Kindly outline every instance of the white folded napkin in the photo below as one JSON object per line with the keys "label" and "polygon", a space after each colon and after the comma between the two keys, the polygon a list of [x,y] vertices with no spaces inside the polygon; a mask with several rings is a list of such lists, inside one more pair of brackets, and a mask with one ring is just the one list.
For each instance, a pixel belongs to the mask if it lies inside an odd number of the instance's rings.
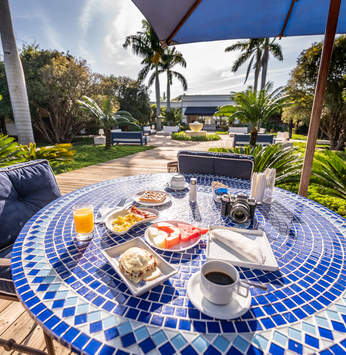
{"label": "white folded napkin", "polygon": [[[275,179],[276,169],[268,169],[270,168],[266,169],[264,173],[253,173],[251,185],[251,197],[255,198],[257,203],[261,203],[262,202],[267,198],[272,196],[272,193],[275,182]],[[270,191],[266,191],[268,187],[269,189],[270,187]],[[269,192],[270,196],[268,196],[268,192]]]}
{"label": "white folded napkin", "polygon": [[221,229],[215,229],[210,231],[210,235],[212,239],[216,239],[220,241],[235,251],[243,256],[250,261],[254,263],[260,264],[264,264],[266,259],[265,255],[257,243],[239,233],[233,231]]}

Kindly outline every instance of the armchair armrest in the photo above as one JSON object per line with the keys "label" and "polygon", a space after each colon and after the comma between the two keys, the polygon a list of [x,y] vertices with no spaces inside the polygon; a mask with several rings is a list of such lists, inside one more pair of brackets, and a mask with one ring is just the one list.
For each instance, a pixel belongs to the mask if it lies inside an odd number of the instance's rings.
{"label": "armchair armrest", "polygon": [[8,267],[6,266],[11,266],[11,259],[4,258],[0,258],[0,267],[3,266]]}

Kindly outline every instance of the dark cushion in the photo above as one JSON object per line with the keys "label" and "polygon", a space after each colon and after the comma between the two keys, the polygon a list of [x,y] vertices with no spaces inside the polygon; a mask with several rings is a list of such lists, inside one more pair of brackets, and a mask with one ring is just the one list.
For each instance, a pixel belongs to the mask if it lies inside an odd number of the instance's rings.
{"label": "dark cushion", "polygon": [[14,243],[18,235],[26,222],[42,208],[57,198],[62,197],[58,187],[53,173],[48,161],[44,160],[36,160],[0,169],[0,250]]}
{"label": "dark cushion", "polygon": [[[3,293],[8,295],[12,295],[16,296],[14,285],[12,279],[11,268],[9,265],[8,267],[0,266],[0,294]],[[12,250],[12,245],[0,251],[0,259],[9,259],[11,258]]]}
{"label": "dark cushion", "polygon": [[231,153],[223,153],[205,152],[184,150],[180,150],[177,155],[178,161],[178,172],[185,173],[208,174],[226,176],[250,180],[253,172],[255,160],[253,156],[235,154]]}

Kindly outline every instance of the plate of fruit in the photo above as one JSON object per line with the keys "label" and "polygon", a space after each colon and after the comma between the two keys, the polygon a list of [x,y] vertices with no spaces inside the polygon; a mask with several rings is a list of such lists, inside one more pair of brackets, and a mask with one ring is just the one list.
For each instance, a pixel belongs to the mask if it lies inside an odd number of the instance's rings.
{"label": "plate of fruit", "polygon": [[209,228],[199,228],[185,222],[169,220],[167,221],[157,222],[148,227],[145,232],[145,239],[150,246],[165,251],[172,251],[172,252],[188,250],[198,244],[202,236],[209,232]]}

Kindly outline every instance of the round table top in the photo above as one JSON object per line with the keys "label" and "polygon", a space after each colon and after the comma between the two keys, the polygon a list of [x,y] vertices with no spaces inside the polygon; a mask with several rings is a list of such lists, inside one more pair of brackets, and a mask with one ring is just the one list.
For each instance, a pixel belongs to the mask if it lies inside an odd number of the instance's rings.
{"label": "round table top", "polygon": [[[346,221],[337,214],[316,203],[284,190],[275,188],[272,204],[257,205],[254,221],[237,227],[265,231],[279,267],[278,271],[272,272],[238,267],[240,278],[269,285],[269,290],[251,289],[251,307],[244,315],[237,319],[223,321],[204,315],[193,306],[186,293],[187,283],[192,274],[198,272],[205,261],[206,244],[202,239],[196,247],[183,252],[158,251],[163,258],[180,270],[177,274],[152,290],[138,297],[133,296],[100,251],[144,234],[147,224],[140,225],[124,235],[118,236],[105,229],[104,225],[96,225],[94,238],[89,243],[75,244],[72,205],[82,202],[93,202],[96,212],[105,201],[117,201],[124,196],[130,199],[136,192],[148,189],[163,190],[173,174],[154,174],[133,176],[106,181],[72,192],[51,203],[39,212],[26,224],[13,247],[12,262],[13,279],[19,298],[30,313],[49,335],[78,353],[89,354],[169,354],[180,353],[185,355],[205,353],[260,354],[264,353],[281,354],[309,354],[328,349],[325,354],[346,352],[346,299],[344,293],[346,282],[346,272],[344,263],[346,242]],[[222,226],[235,226],[231,219],[220,216],[220,206],[212,198],[211,182],[216,180],[228,185],[231,193],[250,192],[250,181],[206,175],[198,175],[197,205],[190,205],[188,190],[172,192],[172,202],[155,208],[160,211],[159,220],[180,220],[202,227],[207,227],[211,224]],[[186,174],[187,182],[194,175]]]}

